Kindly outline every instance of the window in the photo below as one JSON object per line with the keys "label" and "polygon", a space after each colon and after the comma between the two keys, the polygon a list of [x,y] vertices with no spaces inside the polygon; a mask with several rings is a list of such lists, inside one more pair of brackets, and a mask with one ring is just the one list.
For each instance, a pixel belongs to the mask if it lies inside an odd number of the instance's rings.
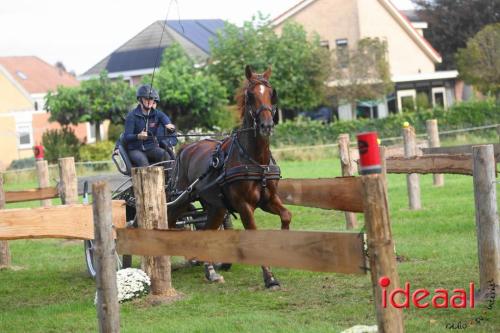
{"label": "window", "polygon": [[446,91],[444,87],[435,87],[433,88],[432,89],[432,99],[433,105],[434,107],[439,106],[443,108],[447,108],[447,102],[445,92],[446,94]]}
{"label": "window", "polygon": [[338,62],[341,68],[345,68],[348,66],[349,62],[348,40],[344,38],[345,39],[336,39],[336,54]]}
{"label": "window", "polygon": [[92,143],[96,142],[96,125],[92,123],[87,123],[87,143]]}
{"label": "window", "polygon": [[23,149],[28,148],[32,148],[33,144],[33,140],[32,127],[31,123],[18,123],[16,126],[16,133],[18,140],[18,148]]}
{"label": "window", "polygon": [[327,40],[323,40],[321,41],[320,42],[320,46],[326,48],[328,50],[330,49],[329,45],[329,41]]}

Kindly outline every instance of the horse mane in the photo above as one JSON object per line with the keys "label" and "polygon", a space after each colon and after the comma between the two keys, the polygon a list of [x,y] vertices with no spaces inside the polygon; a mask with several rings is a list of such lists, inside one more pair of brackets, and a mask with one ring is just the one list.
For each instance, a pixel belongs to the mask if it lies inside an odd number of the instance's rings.
{"label": "horse mane", "polygon": [[236,101],[238,110],[240,114],[240,120],[243,120],[245,115],[245,93],[246,87],[248,83],[248,80],[245,80],[242,85],[238,90],[235,96]]}

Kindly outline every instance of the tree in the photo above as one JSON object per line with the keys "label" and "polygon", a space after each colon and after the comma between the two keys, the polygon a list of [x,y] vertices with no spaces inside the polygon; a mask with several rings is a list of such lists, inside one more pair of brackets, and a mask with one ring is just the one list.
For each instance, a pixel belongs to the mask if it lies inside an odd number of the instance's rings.
{"label": "tree", "polygon": [[460,75],[465,81],[475,86],[484,94],[494,94],[498,103],[500,100],[500,23],[496,23],[485,27],[467,42],[467,48],[458,50],[457,57],[457,63]]}
{"label": "tree", "polygon": [[332,54],[333,63],[332,68],[332,80],[331,94],[335,96],[339,102],[346,101],[351,105],[352,119],[356,119],[356,105],[358,100],[373,100],[383,97],[393,90],[393,84],[390,78],[389,64],[386,58],[387,50],[387,43],[376,38],[365,38],[358,41],[356,49],[346,49],[342,48],[334,50]]}
{"label": "tree", "polygon": [[109,120],[112,122],[123,122],[126,115],[134,101],[134,89],[126,82],[120,79],[116,80],[108,79],[107,72],[103,71],[98,78],[83,81],[79,87],[67,87],[59,86],[55,92],[49,92],[45,98],[45,109],[51,114],[49,120],[59,122],[63,127],[72,124],[76,125],[82,122],[89,122],[95,125],[96,129],[96,140],[101,141],[100,124],[105,120]]}
{"label": "tree", "polygon": [[274,88],[278,91],[280,107],[284,109],[297,110],[310,109],[317,106],[323,102],[324,94],[324,84],[330,72],[328,51],[320,45],[319,38],[315,36],[309,37],[302,26],[292,22],[285,24],[280,37],[275,33],[267,22],[262,18],[244,23],[242,29],[227,23],[224,29],[218,33],[217,41],[211,43],[211,58],[207,67],[209,72],[215,74],[226,87],[227,91],[231,94],[230,101],[234,102],[234,93],[240,87],[244,77],[244,68],[248,64],[258,71],[263,71],[270,65],[274,68],[271,80]]}
{"label": "tree", "polygon": [[430,27],[424,31],[425,36],[430,42],[441,54],[443,58],[443,63],[438,67],[441,69],[455,69],[456,65],[454,56],[459,48],[465,48],[467,40],[472,37],[486,25],[500,21],[500,1],[496,0],[411,0],[417,5],[418,13],[422,20],[427,21]]}
{"label": "tree", "polygon": [[[195,68],[194,63],[187,55],[179,44],[173,44],[166,49],[163,55],[161,65],[155,77],[154,86],[158,88],[160,96],[160,108],[168,113],[172,117],[172,121],[180,128],[185,129],[190,129],[196,127],[210,128],[220,125],[222,117],[231,117],[226,108],[227,100],[227,94],[224,87],[215,76],[208,73],[203,69]],[[144,83],[151,83],[151,76],[144,77]]]}

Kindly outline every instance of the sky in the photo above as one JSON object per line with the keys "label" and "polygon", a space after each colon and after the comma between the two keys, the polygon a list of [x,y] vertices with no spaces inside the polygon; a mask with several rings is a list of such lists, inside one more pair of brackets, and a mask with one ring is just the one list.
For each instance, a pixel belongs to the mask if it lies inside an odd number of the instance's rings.
{"label": "sky", "polygon": [[[219,18],[237,24],[249,19],[259,11],[274,18],[298,2],[300,0],[255,0],[249,1],[233,0],[55,0],[1,0],[0,5],[0,56],[15,56],[34,55],[52,64],[61,61],[69,71],[73,71],[80,75],[126,42],[156,20],[164,20],[168,12],[168,19],[202,19]],[[411,0],[391,0],[400,9],[412,9]]]}

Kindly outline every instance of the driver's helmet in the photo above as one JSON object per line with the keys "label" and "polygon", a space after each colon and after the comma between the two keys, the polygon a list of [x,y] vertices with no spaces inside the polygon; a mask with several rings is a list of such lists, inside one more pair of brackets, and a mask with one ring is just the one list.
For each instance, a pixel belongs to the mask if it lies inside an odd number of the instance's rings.
{"label": "driver's helmet", "polygon": [[143,97],[143,98],[154,99],[154,101],[158,103],[160,99],[158,92],[148,84],[145,84],[140,86],[137,90],[136,95],[137,100],[138,100]]}

